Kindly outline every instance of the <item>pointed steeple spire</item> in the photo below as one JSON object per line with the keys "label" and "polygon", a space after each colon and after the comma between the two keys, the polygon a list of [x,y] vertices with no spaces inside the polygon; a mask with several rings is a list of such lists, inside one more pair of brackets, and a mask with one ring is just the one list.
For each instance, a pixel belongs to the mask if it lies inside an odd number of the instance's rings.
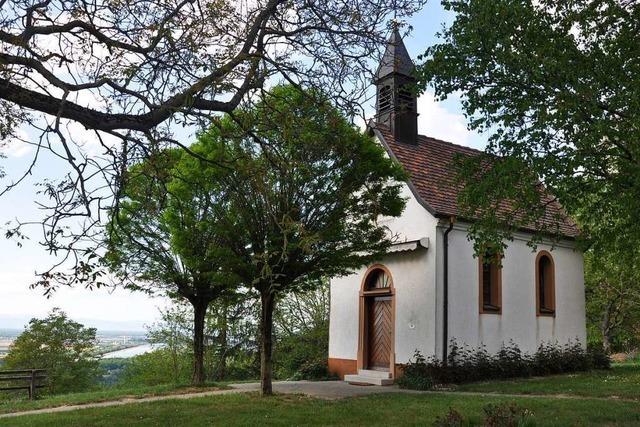
{"label": "pointed steeple spire", "polygon": [[415,69],[413,62],[410,57],[399,32],[398,27],[394,25],[391,36],[388,41],[385,51],[376,73],[376,82],[393,73],[409,77],[413,76]]}
{"label": "pointed steeple spire", "polygon": [[375,82],[377,89],[377,101],[376,122],[389,128],[397,141],[412,144],[417,144],[417,98],[415,90],[416,79],[414,75],[415,67],[398,31],[398,24],[394,22],[393,29],[380,64],[376,73]]}

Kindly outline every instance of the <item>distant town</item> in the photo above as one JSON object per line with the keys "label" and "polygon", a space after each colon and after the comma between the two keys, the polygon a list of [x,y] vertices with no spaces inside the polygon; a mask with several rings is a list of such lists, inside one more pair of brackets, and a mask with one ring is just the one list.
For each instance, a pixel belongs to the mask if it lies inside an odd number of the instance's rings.
{"label": "distant town", "polygon": [[[95,349],[95,354],[103,358],[116,357],[126,358],[141,354],[152,348],[148,341],[145,333],[141,331],[98,331],[97,333],[97,339],[98,343]],[[10,347],[13,342],[23,330],[19,329],[0,329],[0,361],[4,358],[8,352]]]}

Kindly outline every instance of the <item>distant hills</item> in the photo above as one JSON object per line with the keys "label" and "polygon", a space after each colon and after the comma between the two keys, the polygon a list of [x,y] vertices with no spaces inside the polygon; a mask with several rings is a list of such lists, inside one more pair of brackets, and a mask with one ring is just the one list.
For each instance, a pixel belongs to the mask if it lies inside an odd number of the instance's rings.
{"label": "distant hills", "polygon": [[[102,335],[144,335],[146,331],[144,325],[148,322],[140,321],[123,321],[113,320],[73,318],[76,321],[88,327],[93,327],[98,329],[98,333]],[[19,334],[28,323],[33,316],[9,316],[0,314],[0,336],[11,336]]]}

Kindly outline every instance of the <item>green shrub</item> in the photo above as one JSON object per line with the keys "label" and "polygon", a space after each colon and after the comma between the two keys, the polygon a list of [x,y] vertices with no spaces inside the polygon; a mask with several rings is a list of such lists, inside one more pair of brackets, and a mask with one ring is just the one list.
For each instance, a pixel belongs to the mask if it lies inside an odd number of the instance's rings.
{"label": "green shrub", "polygon": [[466,346],[460,346],[452,339],[446,365],[434,357],[426,358],[417,350],[413,358],[404,368],[402,376],[398,380],[399,387],[421,390],[429,389],[438,384],[455,384],[486,380],[548,375],[597,369],[606,369],[610,367],[609,357],[601,351],[589,349],[585,351],[579,342],[568,343],[563,346],[542,343],[534,355],[523,354],[514,342],[504,345],[498,353],[490,354],[484,346],[473,350]]}
{"label": "green shrub", "polygon": [[260,361],[259,356],[257,353],[250,351],[239,351],[226,359],[226,369],[225,380],[246,380],[259,378],[260,370]]}
{"label": "green shrub", "polygon": [[452,408],[449,408],[449,412],[443,417],[438,416],[434,423],[434,427],[461,427],[470,425],[470,422],[463,417],[459,412]]}
{"label": "green shrub", "polygon": [[315,359],[307,361],[301,364],[298,369],[291,378],[293,380],[324,380],[333,378],[328,371],[328,362],[326,358],[319,359]]}
{"label": "green shrub", "polygon": [[398,385],[402,388],[417,390],[429,390],[434,386],[430,370],[431,368],[422,354],[416,350],[413,361],[408,364],[404,367],[403,373],[397,381]]}
{"label": "green shrub", "polygon": [[534,425],[533,414],[527,409],[520,407],[514,403],[509,404],[489,404],[483,408],[484,416],[484,427],[522,427]]}
{"label": "green shrub", "polygon": [[497,353],[496,358],[497,366],[499,370],[498,375],[499,378],[510,378],[522,376],[529,376],[532,374],[533,368],[528,358],[521,351],[516,344],[512,341],[506,346],[502,346],[501,350]]}
{"label": "green shrub", "polygon": [[274,367],[277,378],[286,379],[325,379],[328,375],[327,357],[328,351],[328,326],[324,324],[281,337],[277,341],[274,350]]}
{"label": "green shrub", "polygon": [[130,362],[130,358],[108,358],[100,360],[100,366],[102,370],[102,375],[100,380],[100,384],[104,386],[111,386],[119,383],[121,376],[124,371],[126,367]]}
{"label": "green shrub", "polygon": [[591,359],[591,365],[593,369],[611,369],[611,360],[608,354],[604,350],[602,346],[591,346],[587,349]]}
{"label": "green shrub", "polygon": [[160,348],[150,352],[136,356],[130,359],[120,375],[119,384],[132,386],[137,385],[143,385],[148,386],[166,384],[187,384],[190,382],[192,373],[192,355],[186,352],[182,353],[175,353],[166,348]]}
{"label": "green shrub", "polygon": [[[487,405],[483,408],[484,418],[482,425],[486,427],[525,427],[535,425],[532,412],[525,408],[523,408],[514,403],[508,404],[491,404]],[[473,425],[472,423],[455,409],[449,408],[448,413],[442,417],[437,417],[434,423],[434,427],[461,427]]]}

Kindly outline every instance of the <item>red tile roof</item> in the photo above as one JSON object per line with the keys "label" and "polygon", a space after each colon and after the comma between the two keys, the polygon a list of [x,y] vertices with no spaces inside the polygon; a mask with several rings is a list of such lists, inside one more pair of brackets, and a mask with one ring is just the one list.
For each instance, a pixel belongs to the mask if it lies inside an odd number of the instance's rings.
{"label": "red tile roof", "polygon": [[[374,130],[392,156],[398,160],[409,175],[414,188],[414,192],[429,211],[436,216],[441,217],[460,216],[457,198],[462,186],[455,182],[455,172],[451,166],[455,154],[472,155],[479,155],[481,151],[425,136],[419,134],[417,144],[408,144],[395,141],[391,132],[386,128],[378,125]],[[558,202],[547,196],[545,201],[547,205],[545,215],[541,222],[542,228],[554,230],[557,228],[559,234],[565,237],[576,238],[579,234],[579,230],[575,224],[564,211]],[[497,210],[508,213],[510,204],[506,203]],[[524,227],[531,231],[539,228],[535,226]]]}

